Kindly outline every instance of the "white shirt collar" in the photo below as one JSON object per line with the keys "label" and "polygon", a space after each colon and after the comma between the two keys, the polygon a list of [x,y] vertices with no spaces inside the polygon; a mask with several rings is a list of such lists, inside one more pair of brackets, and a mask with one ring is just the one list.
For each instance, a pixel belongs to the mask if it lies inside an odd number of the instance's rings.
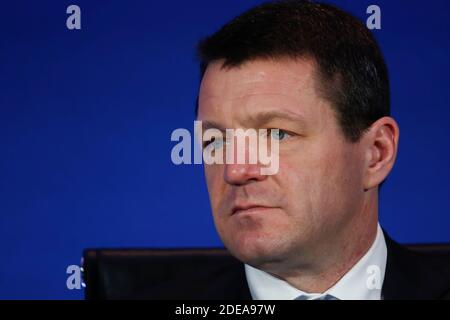
{"label": "white shirt collar", "polygon": [[261,270],[245,264],[245,271],[247,280],[253,300],[292,300],[301,295],[306,295],[310,299],[329,294],[341,300],[381,300],[381,289],[383,284],[386,266],[387,256],[387,249],[386,244],[382,230],[378,223],[376,237],[370,248],[362,258],[332,287],[323,293],[318,293],[308,294],[292,286],[285,281],[277,278]]}

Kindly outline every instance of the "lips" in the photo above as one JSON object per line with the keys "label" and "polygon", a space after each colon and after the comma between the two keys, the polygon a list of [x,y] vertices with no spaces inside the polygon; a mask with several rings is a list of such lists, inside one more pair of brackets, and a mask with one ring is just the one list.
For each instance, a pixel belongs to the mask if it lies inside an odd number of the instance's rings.
{"label": "lips", "polygon": [[233,207],[231,215],[233,215],[245,212],[249,212],[264,211],[266,210],[275,208],[276,207],[264,206],[266,205],[252,204],[247,204],[243,205],[237,205]]}

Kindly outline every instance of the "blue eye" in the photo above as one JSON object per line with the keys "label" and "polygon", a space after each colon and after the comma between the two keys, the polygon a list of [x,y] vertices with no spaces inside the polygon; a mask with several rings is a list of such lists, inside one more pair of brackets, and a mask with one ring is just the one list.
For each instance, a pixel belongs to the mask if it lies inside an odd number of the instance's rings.
{"label": "blue eye", "polygon": [[211,140],[207,141],[204,142],[203,146],[204,148],[208,147],[210,148],[217,149],[222,147],[224,143],[223,139],[214,137]]}
{"label": "blue eye", "polygon": [[217,149],[223,146],[224,142],[223,143],[223,139],[214,139],[214,142],[213,140],[212,144],[215,150],[216,149]]}
{"label": "blue eye", "polygon": [[290,134],[283,130],[279,129],[269,129],[272,138],[278,140],[282,140],[286,138],[291,136]]}

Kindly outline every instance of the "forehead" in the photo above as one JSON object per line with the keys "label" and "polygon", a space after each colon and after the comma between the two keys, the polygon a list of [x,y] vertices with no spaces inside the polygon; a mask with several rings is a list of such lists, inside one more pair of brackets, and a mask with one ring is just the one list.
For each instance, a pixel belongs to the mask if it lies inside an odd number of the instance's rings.
{"label": "forehead", "polygon": [[218,117],[225,114],[229,116],[255,112],[263,109],[278,108],[290,109],[286,111],[302,113],[308,112],[308,106],[313,104],[317,98],[314,83],[315,64],[310,59],[284,59],[282,60],[256,60],[247,62],[237,67],[227,68],[222,68],[222,61],[213,62],[207,68],[201,83],[199,97],[199,119],[212,116]]}

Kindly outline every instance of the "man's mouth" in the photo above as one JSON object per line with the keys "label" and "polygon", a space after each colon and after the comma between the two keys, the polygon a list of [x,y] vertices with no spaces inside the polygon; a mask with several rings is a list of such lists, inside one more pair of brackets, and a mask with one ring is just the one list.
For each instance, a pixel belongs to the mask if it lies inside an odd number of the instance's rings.
{"label": "man's mouth", "polygon": [[274,207],[257,204],[241,204],[233,207],[231,214],[232,215],[246,213],[253,213],[262,212],[276,208]]}

